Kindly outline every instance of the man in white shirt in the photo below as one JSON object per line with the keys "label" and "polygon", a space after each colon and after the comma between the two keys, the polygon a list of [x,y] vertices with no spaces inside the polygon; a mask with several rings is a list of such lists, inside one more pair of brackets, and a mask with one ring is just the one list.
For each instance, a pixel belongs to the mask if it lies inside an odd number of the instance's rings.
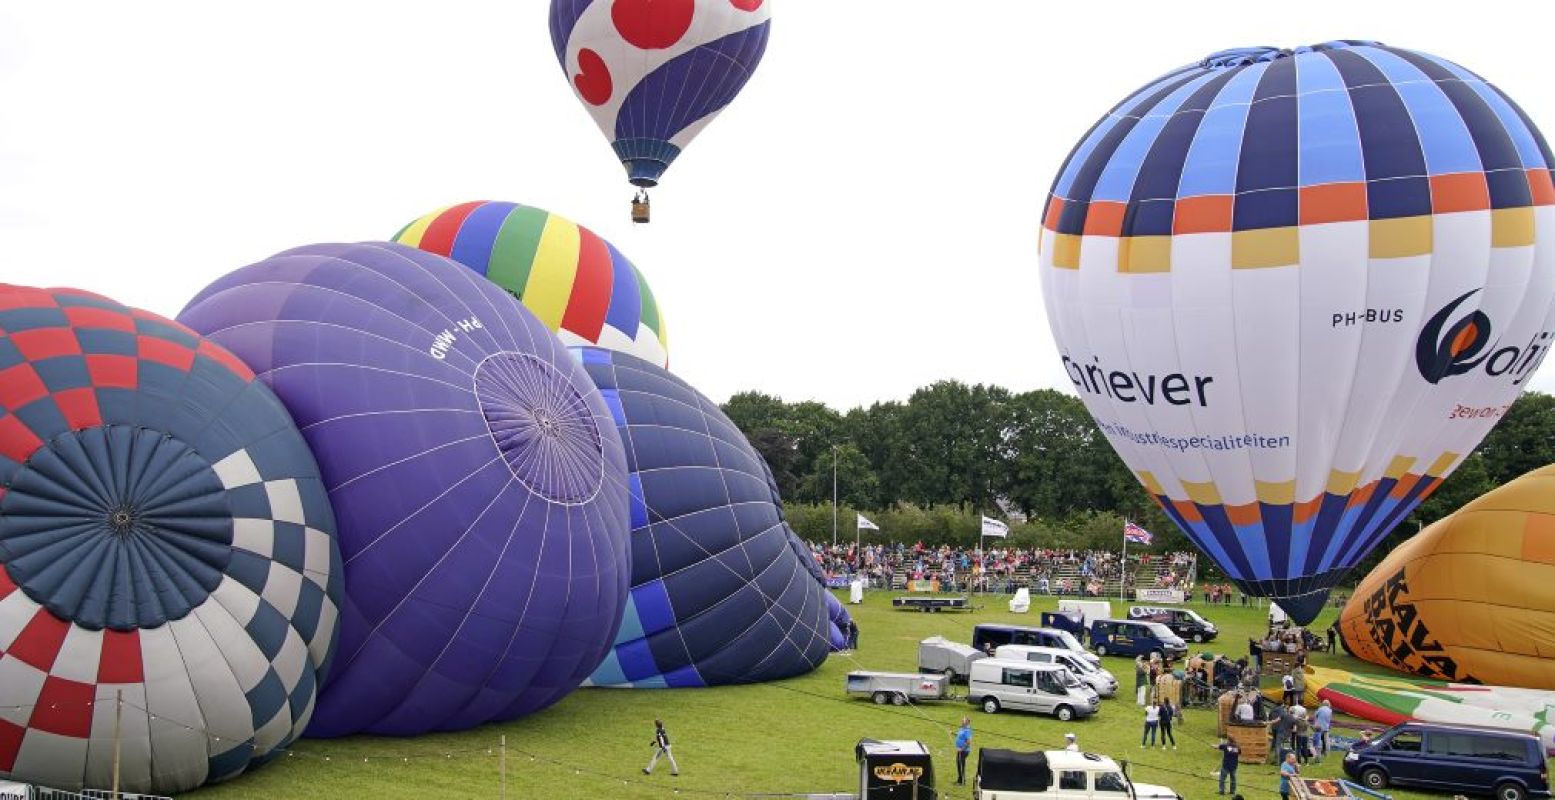
{"label": "man in white shirt", "polygon": [[1080,749],[1077,743],[1077,736],[1073,733],[1067,733],[1065,736],[1066,741],[1065,750],[1072,752],[1079,752]]}
{"label": "man in white shirt", "polygon": [[1241,695],[1235,708],[1234,713],[1236,721],[1240,723],[1252,724],[1255,719],[1255,712],[1253,704],[1247,695]]}

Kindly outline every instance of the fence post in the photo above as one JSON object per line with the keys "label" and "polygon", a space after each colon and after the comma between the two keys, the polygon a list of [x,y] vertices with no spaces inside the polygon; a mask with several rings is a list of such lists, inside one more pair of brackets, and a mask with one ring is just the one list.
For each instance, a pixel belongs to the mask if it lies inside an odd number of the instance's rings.
{"label": "fence post", "polygon": [[506,777],[505,768],[505,734],[500,736],[499,751],[499,798],[505,798]]}

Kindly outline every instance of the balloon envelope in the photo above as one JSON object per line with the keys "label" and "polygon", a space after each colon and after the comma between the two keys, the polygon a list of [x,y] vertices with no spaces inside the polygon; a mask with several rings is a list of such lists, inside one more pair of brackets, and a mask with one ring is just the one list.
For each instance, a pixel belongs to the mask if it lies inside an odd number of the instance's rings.
{"label": "balloon envelope", "polygon": [[306,727],[337,639],[342,570],[331,509],[310,450],[278,399],[231,353],[170,320],[81,291],[0,286],[0,555],[0,775],[68,790],[111,788],[114,773],[113,732],[117,714],[120,788],[137,793],[174,794],[234,776],[278,754]]}
{"label": "balloon envelope", "polygon": [[496,285],[443,257],[393,243],[301,247],[230,273],[194,298],[179,319],[224,344],[251,365],[286,404],[314,451],[338,518],[346,574],[340,653],[308,733],[325,737],[363,731],[400,735],[456,729],[527,714],[557,701],[590,674],[612,641],[627,587],[625,460],[615,426],[596,389],[554,335]]}
{"label": "balloon envelope", "polygon": [[1434,679],[1555,691],[1555,465],[1531,472],[1474,500],[1395,548],[1359,585],[1339,617],[1341,636],[1350,653],[1369,662]]}
{"label": "balloon envelope", "polygon": [[534,207],[504,202],[469,202],[428,214],[405,226],[393,240],[450,258],[484,275],[515,296],[567,345],[595,345],[637,356],[663,367],[668,365],[667,338],[656,300],[642,274],[612,244],[570,220]]}
{"label": "balloon envelope", "polygon": [[551,0],[550,30],[555,53],[574,91],[604,133],[635,186],[655,186],[666,169],[697,134],[739,93],[763,56],[770,28],[771,3],[763,0]]}
{"label": "balloon envelope", "polygon": [[823,662],[831,645],[825,591],[790,545],[790,530],[772,493],[761,458],[717,405],[671,374],[638,358],[595,348],[581,348],[576,351],[612,411],[626,447],[632,492],[632,590],[613,650],[590,680],[597,685],[645,687],[692,687],[774,680],[810,671]]}
{"label": "balloon envelope", "polygon": [[1550,151],[1535,128],[1504,94],[1469,71],[1435,56],[1363,42],[1338,42],[1292,51],[1259,48],[1221,53],[1163,76],[1116,105],[1077,145],[1054,183],[1042,224],[1040,269],[1049,320],[1070,380],[1111,444],[1169,515],[1247,593],[1275,598],[1300,623],[1314,619],[1329,590],[1462,461],[1524,385],[1552,344],[1551,307],[1555,284],[1555,214]]}

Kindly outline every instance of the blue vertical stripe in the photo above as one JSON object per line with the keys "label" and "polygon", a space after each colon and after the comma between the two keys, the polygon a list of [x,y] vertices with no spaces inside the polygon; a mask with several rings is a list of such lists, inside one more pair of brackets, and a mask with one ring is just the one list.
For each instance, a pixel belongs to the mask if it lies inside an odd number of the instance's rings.
{"label": "blue vertical stripe", "polygon": [[1214,73],[1206,72],[1179,86],[1143,115],[1124,138],[1105,165],[1093,191],[1092,200],[1123,202],[1130,198],[1142,164],[1159,134],[1186,100],[1205,83],[1216,77]]}
{"label": "blue vertical stripe", "polygon": [[1298,181],[1298,109],[1295,58],[1286,58],[1270,63],[1259,81],[1247,116],[1236,176],[1237,197],[1233,211],[1233,229],[1242,230],[1292,226],[1299,222]]}
{"label": "blue vertical stripe", "polygon": [[1310,56],[1296,59],[1299,96],[1299,185],[1306,186],[1364,181],[1366,176],[1354,111],[1349,94],[1339,73],[1328,59]]}
{"label": "blue vertical stripe", "polygon": [[1098,145],[1117,124],[1127,116],[1126,108],[1131,108],[1138,98],[1151,96],[1162,86],[1175,82],[1184,73],[1196,71],[1198,67],[1187,67],[1168,74],[1130,95],[1116,105],[1088,131],[1066,160],[1053,186],[1051,193],[1062,198],[1069,198],[1076,175]]}
{"label": "blue vertical stripe", "polygon": [[1324,50],[1322,55],[1331,60],[1346,84],[1356,113],[1368,183],[1368,209],[1372,219],[1395,218],[1431,214],[1431,195],[1424,157],[1417,140],[1405,133],[1413,130],[1413,122],[1397,91],[1371,62],[1347,49]]}
{"label": "blue vertical stripe", "polygon": [[1176,197],[1186,154],[1210,104],[1235,73],[1229,70],[1220,70],[1207,81],[1198,83],[1193,95],[1185,101],[1156,137],[1135,181],[1130,207],[1125,217],[1124,234],[1129,235],[1169,235],[1172,231]]}
{"label": "blue vertical stripe", "polygon": [[1491,165],[1482,164],[1473,139],[1458,108],[1430,77],[1408,61],[1384,49],[1365,48],[1354,51],[1376,67],[1395,88],[1409,115],[1422,149],[1428,174],[1436,175],[1482,171]]}
{"label": "blue vertical stripe", "polygon": [[1237,72],[1207,111],[1186,157],[1177,194],[1178,198],[1208,195],[1231,195],[1235,193],[1238,158],[1250,102],[1258,82],[1268,63],[1258,63]]}

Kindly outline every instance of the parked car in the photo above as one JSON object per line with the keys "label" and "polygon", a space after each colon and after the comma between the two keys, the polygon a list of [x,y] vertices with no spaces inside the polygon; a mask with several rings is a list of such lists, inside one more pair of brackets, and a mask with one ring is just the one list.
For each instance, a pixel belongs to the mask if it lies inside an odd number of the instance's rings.
{"label": "parked car", "polygon": [[943,675],[950,680],[966,681],[969,676],[972,662],[987,657],[987,653],[966,644],[951,641],[939,636],[923,639],[920,643],[918,659],[918,668],[921,673],[935,673]]}
{"label": "parked car", "polygon": [[1073,676],[1066,668],[1055,664],[1038,664],[1023,660],[986,658],[973,663],[968,688],[968,700],[988,713],[996,713],[1005,709],[1030,711],[1051,714],[1063,722],[1097,713],[1100,705],[1099,696]]}
{"label": "parked car", "polygon": [[1014,644],[1064,648],[1074,652],[1098,665],[1101,661],[1095,654],[1087,652],[1081,641],[1068,631],[1054,628],[1022,626],[990,623],[984,623],[974,626],[972,647],[989,654],[999,646]]}
{"label": "parked car", "polygon": [[1025,660],[1037,663],[1054,663],[1065,667],[1080,680],[1103,697],[1115,697],[1119,684],[1115,677],[1108,671],[1067,649],[1021,645],[1004,645],[996,649],[995,658]]}
{"label": "parked car", "polygon": [[1119,800],[1126,798],[1141,800],[1181,800],[1181,796],[1168,787],[1133,782],[1112,758],[1099,754],[1065,751],[1024,752],[987,748],[980,748],[973,796],[978,800]]}
{"label": "parked car", "polygon": [[1161,606],[1134,606],[1129,609],[1129,619],[1158,622],[1164,624],[1181,638],[1197,643],[1213,640],[1219,633],[1215,625],[1191,609]]}
{"label": "parked car", "polygon": [[1098,655],[1112,655],[1133,656],[1157,653],[1164,658],[1181,658],[1186,655],[1188,647],[1186,642],[1161,623],[1144,621],[1104,619],[1093,621],[1090,628],[1090,644]]}
{"label": "parked car", "polygon": [[1374,792],[1392,785],[1433,789],[1458,793],[1491,794],[1498,800],[1552,797],[1544,749],[1541,740],[1533,733],[1485,727],[1418,722],[1407,722],[1396,725],[1369,743],[1355,743],[1342,761],[1345,774]]}

